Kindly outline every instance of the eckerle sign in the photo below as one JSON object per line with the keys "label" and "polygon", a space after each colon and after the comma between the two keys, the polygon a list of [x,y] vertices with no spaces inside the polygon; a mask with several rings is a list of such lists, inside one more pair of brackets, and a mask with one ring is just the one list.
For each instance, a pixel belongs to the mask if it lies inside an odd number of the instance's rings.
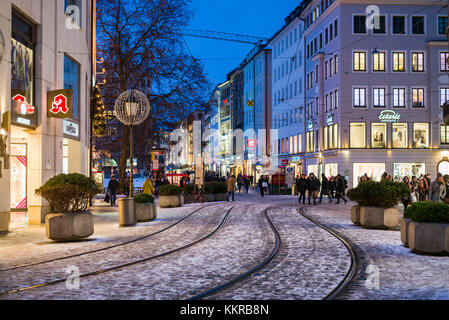
{"label": "eckerle sign", "polygon": [[49,91],[47,94],[47,117],[64,118],[72,118],[72,101],[73,91],[70,89],[65,89],[61,90]]}
{"label": "eckerle sign", "polygon": [[390,110],[385,110],[381,112],[379,116],[379,120],[383,122],[396,122],[400,120],[401,116],[397,112]]}

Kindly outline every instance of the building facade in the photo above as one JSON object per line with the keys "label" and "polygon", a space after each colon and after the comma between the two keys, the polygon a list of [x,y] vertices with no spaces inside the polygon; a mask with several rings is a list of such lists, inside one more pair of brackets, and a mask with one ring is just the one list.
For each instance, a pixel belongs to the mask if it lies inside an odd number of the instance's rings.
{"label": "building facade", "polygon": [[[0,231],[7,231],[11,211],[27,211],[27,221],[31,224],[42,224],[49,207],[44,199],[35,195],[34,191],[52,177],[60,173],[78,172],[88,175],[89,169],[89,121],[90,93],[92,85],[92,70],[91,19],[92,0],[65,1],[3,0],[0,9],[0,38],[4,44],[1,49],[0,72],[4,80],[0,86],[0,112],[2,125],[1,134],[3,147],[0,153],[0,192],[2,196],[0,203]],[[63,119],[54,117],[51,111],[52,103],[58,103],[58,112],[67,107],[71,117]],[[49,101],[54,90],[70,89],[71,99],[58,95]]]}

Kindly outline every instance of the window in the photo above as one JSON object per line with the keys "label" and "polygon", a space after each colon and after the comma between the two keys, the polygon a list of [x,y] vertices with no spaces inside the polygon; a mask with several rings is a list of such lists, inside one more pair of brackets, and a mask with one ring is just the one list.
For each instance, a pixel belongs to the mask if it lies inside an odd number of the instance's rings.
{"label": "window", "polygon": [[329,62],[329,69],[330,67],[329,75],[331,78],[334,74],[334,69],[333,71],[334,63],[333,58],[331,58]]}
{"label": "window", "polygon": [[405,34],[405,17],[403,16],[393,16],[393,34]]}
{"label": "window", "polygon": [[73,89],[72,108],[72,114],[73,118],[79,118],[79,82],[80,76],[79,65],[73,60],[65,55],[64,60],[64,89]]}
{"label": "window", "polygon": [[424,53],[417,52],[413,52],[412,55],[412,71],[415,72],[424,72]]}
{"label": "window", "polygon": [[443,36],[446,32],[446,31],[448,24],[448,17],[438,17],[438,34],[443,34]]}
{"label": "window", "polygon": [[356,71],[366,71],[366,52],[354,52],[353,55],[353,70]]}
{"label": "window", "polygon": [[328,70],[329,64],[328,66],[328,61],[326,61],[325,64],[324,73],[325,79],[328,79]]}
{"label": "window", "polygon": [[335,90],[334,93],[334,109],[337,109],[338,107],[338,90]]}
{"label": "window", "polygon": [[387,134],[387,127],[386,123],[372,123],[371,126],[371,148],[386,148]]}
{"label": "window", "polygon": [[443,125],[443,123],[440,127],[440,144],[449,144],[449,126],[447,125]]}
{"label": "window", "polygon": [[328,35],[328,28],[326,28],[325,31],[325,44],[327,44],[329,40]]}
{"label": "window", "polygon": [[413,126],[413,148],[428,148],[429,146],[429,124],[427,123],[414,123]]}
{"label": "window", "polygon": [[378,27],[380,28],[374,28],[377,26],[374,26],[373,31],[374,34],[385,34],[386,32],[386,20],[385,16],[379,16],[379,23]]}
{"label": "window", "polygon": [[329,41],[332,41],[333,37],[333,26],[334,25],[330,24],[329,29]]}
{"label": "window", "polygon": [[353,33],[356,34],[365,34],[366,32],[366,16],[362,15],[357,15],[353,17]]}
{"label": "window", "polygon": [[354,107],[366,107],[366,88],[354,88],[353,91],[353,103]]}
{"label": "window", "polygon": [[321,50],[323,46],[323,38],[322,33],[320,33],[319,38],[319,46]]}
{"label": "window", "polygon": [[306,151],[307,153],[314,152],[315,148],[314,141],[314,132],[312,131],[308,131],[310,132],[306,132]]}
{"label": "window", "polygon": [[338,28],[337,20],[335,20],[334,23],[334,38],[337,37],[338,33],[337,28],[338,30],[337,26]]}
{"label": "window", "polygon": [[366,148],[366,125],[365,123],[357,122],[353,122],[351,123],[350,124],[350,148]]}
{"label": "window", "polygon": [[385,88],[373,88],[373,107],[385,107]]}
{"label": "window", "polygon": [[331,111],[333,109],[333,105],[334,101],[333,102],[334,97],[334,93],[332,91],[329,95],[330,102],[329,106]]}
{"label": "window", "polygon": [[323,128],[325,129],[324,130],[323,140],[324,144],[322,149],[327,150],[337,149],[338,147],[338,124],[334,124]]}
{"label": "window", "polygon": [[329,94],[326,94],[325,97],[325,112],[328,112],[329,110],[329,105],[330,103],[329,98]]}
{"label": "window", "polygon": [[393,107],[400,108],[405,108],[405,89],[403,88],[394,88],[393,91]]}
{"label": "window", "polygon": [[319,68],[317,64],[315,67],[315,82],[318,83],[319,79],[319,71],[318,67]]}
{"label": "window", "polygon": [[337,74],[338,72],[338,66],[339,68],[338,63],[338,55],[335,55],[334,58],[334,74]]}
{"label": "window", "polygon": [[380,71],[385,71],[385,52],[379,52],[377,53],[373,53],[373,71],[379,72]]}
{"label": "window", "polygon": [[392,142],[393,148],[407,148],[408,146],[408,123],[393,123],[392,126]]}
{"label": "window", "polygon": [[440,71],[449,71],[449,64],[447,63],[449,58],[449,52],[441,52],[440,55]]}
{"label": "window", "polygon": [[413,16],[412,19],[412,34],[423,34],[425,33],[424,28],[424,17],[422,16]]}
{"label": "window", "polygon": [[449,88],[440,88],[440,106],[442,107],[445,102],[448,101],[449,101]]}
{"label": "window", "polygon": [[393,71],[396,72],[404,72],[405,70],[405,53],[403,52],[394,52],[393,55]]}
{"label": "window", "polygon": [[422,88],[413,88],[412,91],[412,106],[415,108],[424,107],[424,89]]}

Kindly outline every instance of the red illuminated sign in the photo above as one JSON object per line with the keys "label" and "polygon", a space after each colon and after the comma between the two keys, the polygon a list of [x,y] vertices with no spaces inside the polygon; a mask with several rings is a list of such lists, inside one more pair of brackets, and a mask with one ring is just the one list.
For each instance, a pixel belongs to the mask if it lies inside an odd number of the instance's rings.
{"label": "red illuminated sign", "polygon": [[24,108],[25,107],[26,112],[23,112],[24,110],[21,112],[24,114],[34,114],[35,110],[35,107],[27,104],[26,101],[26,97],[20,94],[16,94],[12,99],[12,100],[20,102],[24,102],[21,104]]}
{"label": "red illuminated sign", "polygon": [[227,104],[228,103],[228,99],[227,98],[223,100],[223,104]]}
{"label": "red illuminated sign", "polygon": [[247,143],[247,147],[250,148],[255,148],[256,144],[254,139],[250,139],[252,140],[248,140]]}
{"label": "red illuminated sign", "polygon": [[72,118],[72,101],[73,91],[70,89],[64,89],[62,90],[51,91],[47,93],[47,117],[66,118]]}
{"label": "red illuminated sign", "polygon": [[68,110],[67,101],[67,97],[62,94],[60,94],[55,97],[54,98],[51,109],[49,111],[55,114],[59,113],[60,112],[67,114]]}

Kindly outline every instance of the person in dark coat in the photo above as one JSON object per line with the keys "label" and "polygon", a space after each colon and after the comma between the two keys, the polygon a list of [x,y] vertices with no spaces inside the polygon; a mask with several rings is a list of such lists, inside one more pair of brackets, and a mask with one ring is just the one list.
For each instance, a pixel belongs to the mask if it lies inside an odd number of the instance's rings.
{"label": "person in dark coat", "polygon": [[[336,186],[336,182],[334,177],[332,175],[328,181],[328,186],[329,194],[332,199],[335,198]],[[332,200],[331,201],[332,203]]]}
{"label": "person in dark coat", "polygon": [[310,173],[308,178],[307,181],[306,188],[308,192],[308,202],[309,206],[311,203],[310,201],[310,197],[312,196],[314,204],[315,205],[316,205],[317,191],[318,193],[320,187],[320,183],[313,173]]}
{"label": "person in dark coat", "polygon": [[119,185],[118,181],[115,179],[115,175],[111,175],[111,179],[108,184],[107,191],[109,194],[110,198],[111,206],[115,206],[116,197],[116,193]]}
{"label": "person in dark coat", "polygon": [[296,180],[296,186],[298,191],[299,197],[298,201],[301,203],[301,199],[303,200],[303,204],[305,204],[305,196],[306,192],[307,180],[305,176],[305,174],[301,174],[300,178]]}
{"label": "person in dark coat", "polygon": [[329,191],[330,188],[329,187],[330,184],[327,178],[323,172],[322,176],[321,185],[321,189],[319,202],[322,203],[323,194],[324,195],[328,195],[329,201],[330,204],[332,201],[332,197],[330,192]]}
{"label": "person in dark coat", "polygon": [[261,176],[258,181],[258,185],[260,192],[261,196],[264,197],[264,191],[263,182],[265,182],[265,180],[263,176]]}
{"label": "person in dark coat", "polygon": [[335,181],[336,187],[336,195],[337,203],[335,204],[339,204],[340,202],[340,198],[344,200],[344,201],[346,205],[347,201],[344,197],[346,188],[347,186],[345,182],[345,180],[339,173],[336,178],[336,183]]}

